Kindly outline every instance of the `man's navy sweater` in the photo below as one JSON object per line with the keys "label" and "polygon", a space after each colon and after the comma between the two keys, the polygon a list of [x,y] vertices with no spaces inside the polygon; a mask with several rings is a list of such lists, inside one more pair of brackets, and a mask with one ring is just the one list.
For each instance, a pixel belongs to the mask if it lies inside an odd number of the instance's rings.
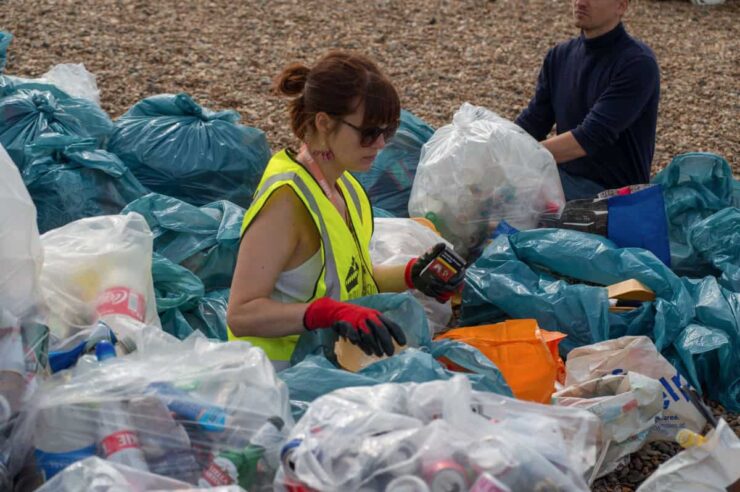
{"label": "man's navy sweater", "polygon": [[648,182],[654,150],[658,104],[660,91],[659,70],[654,54],[647,45],[631,37],[620,23],[615,29],[599,37],[587,39],[583,35],[558,45],[548,52],[539,75],[535,95],[528,106],[516,120],[517,124],[539,141],[544,140],[555,123],[557,135],[570,131],[586,152],[586,156],[559,164],[571,175],[585,177],[607,188],[616,188],[627,185]]}

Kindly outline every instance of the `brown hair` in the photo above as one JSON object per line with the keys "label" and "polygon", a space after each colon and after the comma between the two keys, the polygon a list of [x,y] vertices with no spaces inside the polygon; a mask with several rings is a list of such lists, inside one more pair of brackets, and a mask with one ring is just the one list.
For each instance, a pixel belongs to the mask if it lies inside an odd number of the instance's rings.
{"label": "brown hair", "polygon": [[397,92],[390,81],[368,57],[362,55],[339,51],[331,51],[323,57],[311,68],[299,63],[294,63],[286,67],[274,82],[277,93],[294,98],[289,105],[292,130],[299,139],[304,140],[309,129],[315,130],[315,115],[321,111],[333,116],[340,117],[354,112],[360,104],[365,103],[365,112],[362,123],[363,127],[397,123],[400,117],[400,101]]}

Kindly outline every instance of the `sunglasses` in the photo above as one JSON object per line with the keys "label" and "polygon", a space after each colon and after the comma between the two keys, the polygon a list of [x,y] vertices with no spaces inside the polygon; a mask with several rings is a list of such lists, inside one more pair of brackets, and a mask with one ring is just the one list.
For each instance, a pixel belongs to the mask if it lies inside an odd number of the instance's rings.
{"label": "sunglasses", "polygon": [[345,119],[340,119],[341,122],[357,131],[360,135],[360,145],[363,147],[368,147],[374,144],[381,135],[384,137],[385,142],[388,142],[395,134],[399,126],[398,122],[391,124],[384,128],[378,127],[359,127],[344,120]]}

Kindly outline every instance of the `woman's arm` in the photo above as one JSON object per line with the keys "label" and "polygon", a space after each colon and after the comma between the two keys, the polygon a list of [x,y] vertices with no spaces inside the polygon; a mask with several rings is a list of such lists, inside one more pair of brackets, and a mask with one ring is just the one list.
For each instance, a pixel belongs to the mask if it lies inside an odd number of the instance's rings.
{"label": "woman's arm", "polygon": [[289,187],[284,187],[273,193],[243,236],[232,283],[227,315],[229,327],[235,336],[278,337],[303,333],[303,318],[308,304],[298,303],[291,304],[274,301],[270,297],[279,276],[293,261],[301,243],[301,233],[305,228],[301,212],[305,210],[298,198]]}
{"label": "woman's arm", "polygon": [[404,276],[405,272],[406,264],[399,265],[385,265],[373,266],[374,270],[373,275],[379,288],[380,292],[403,292],[409,289],[409,288],[406,284]]}

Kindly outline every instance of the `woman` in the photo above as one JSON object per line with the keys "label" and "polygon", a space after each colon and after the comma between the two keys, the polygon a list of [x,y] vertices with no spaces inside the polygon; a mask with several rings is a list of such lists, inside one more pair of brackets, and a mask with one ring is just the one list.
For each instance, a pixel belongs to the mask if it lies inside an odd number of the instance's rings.
{"label": "woman", "polygon": [[287,149],[275,154],[269,162],[242,226],[242,240],[232,285],[228,311],[229,339],[245,339],[263,348],[278,370],[287,366],[299,335],[305,330],[332,329],[368,353],[393,355],[393,339],[402,346],[405,342],[403,330],[376,310],[343,302],[379,292],[398,292],[415,287],[443,302],[460,286],[462,274],[444,284],[439,280],[430,285],[419,278],[420,271],[431,261],[431,253],[411,261],[408,265],[373,267],[370,259],[369,244],[373,230],[373,219],[370,201],[361,185],[348,171],[368,171],[377,155],[399,126],[400,104],[396,89],[373,62],[364,56],[340,52],[331,52],[318,61],[312,69],[298,63],[288,66],[276,80],[279,93],[293,98],[290,103],[291,128],[303,145],[297,153]]}

